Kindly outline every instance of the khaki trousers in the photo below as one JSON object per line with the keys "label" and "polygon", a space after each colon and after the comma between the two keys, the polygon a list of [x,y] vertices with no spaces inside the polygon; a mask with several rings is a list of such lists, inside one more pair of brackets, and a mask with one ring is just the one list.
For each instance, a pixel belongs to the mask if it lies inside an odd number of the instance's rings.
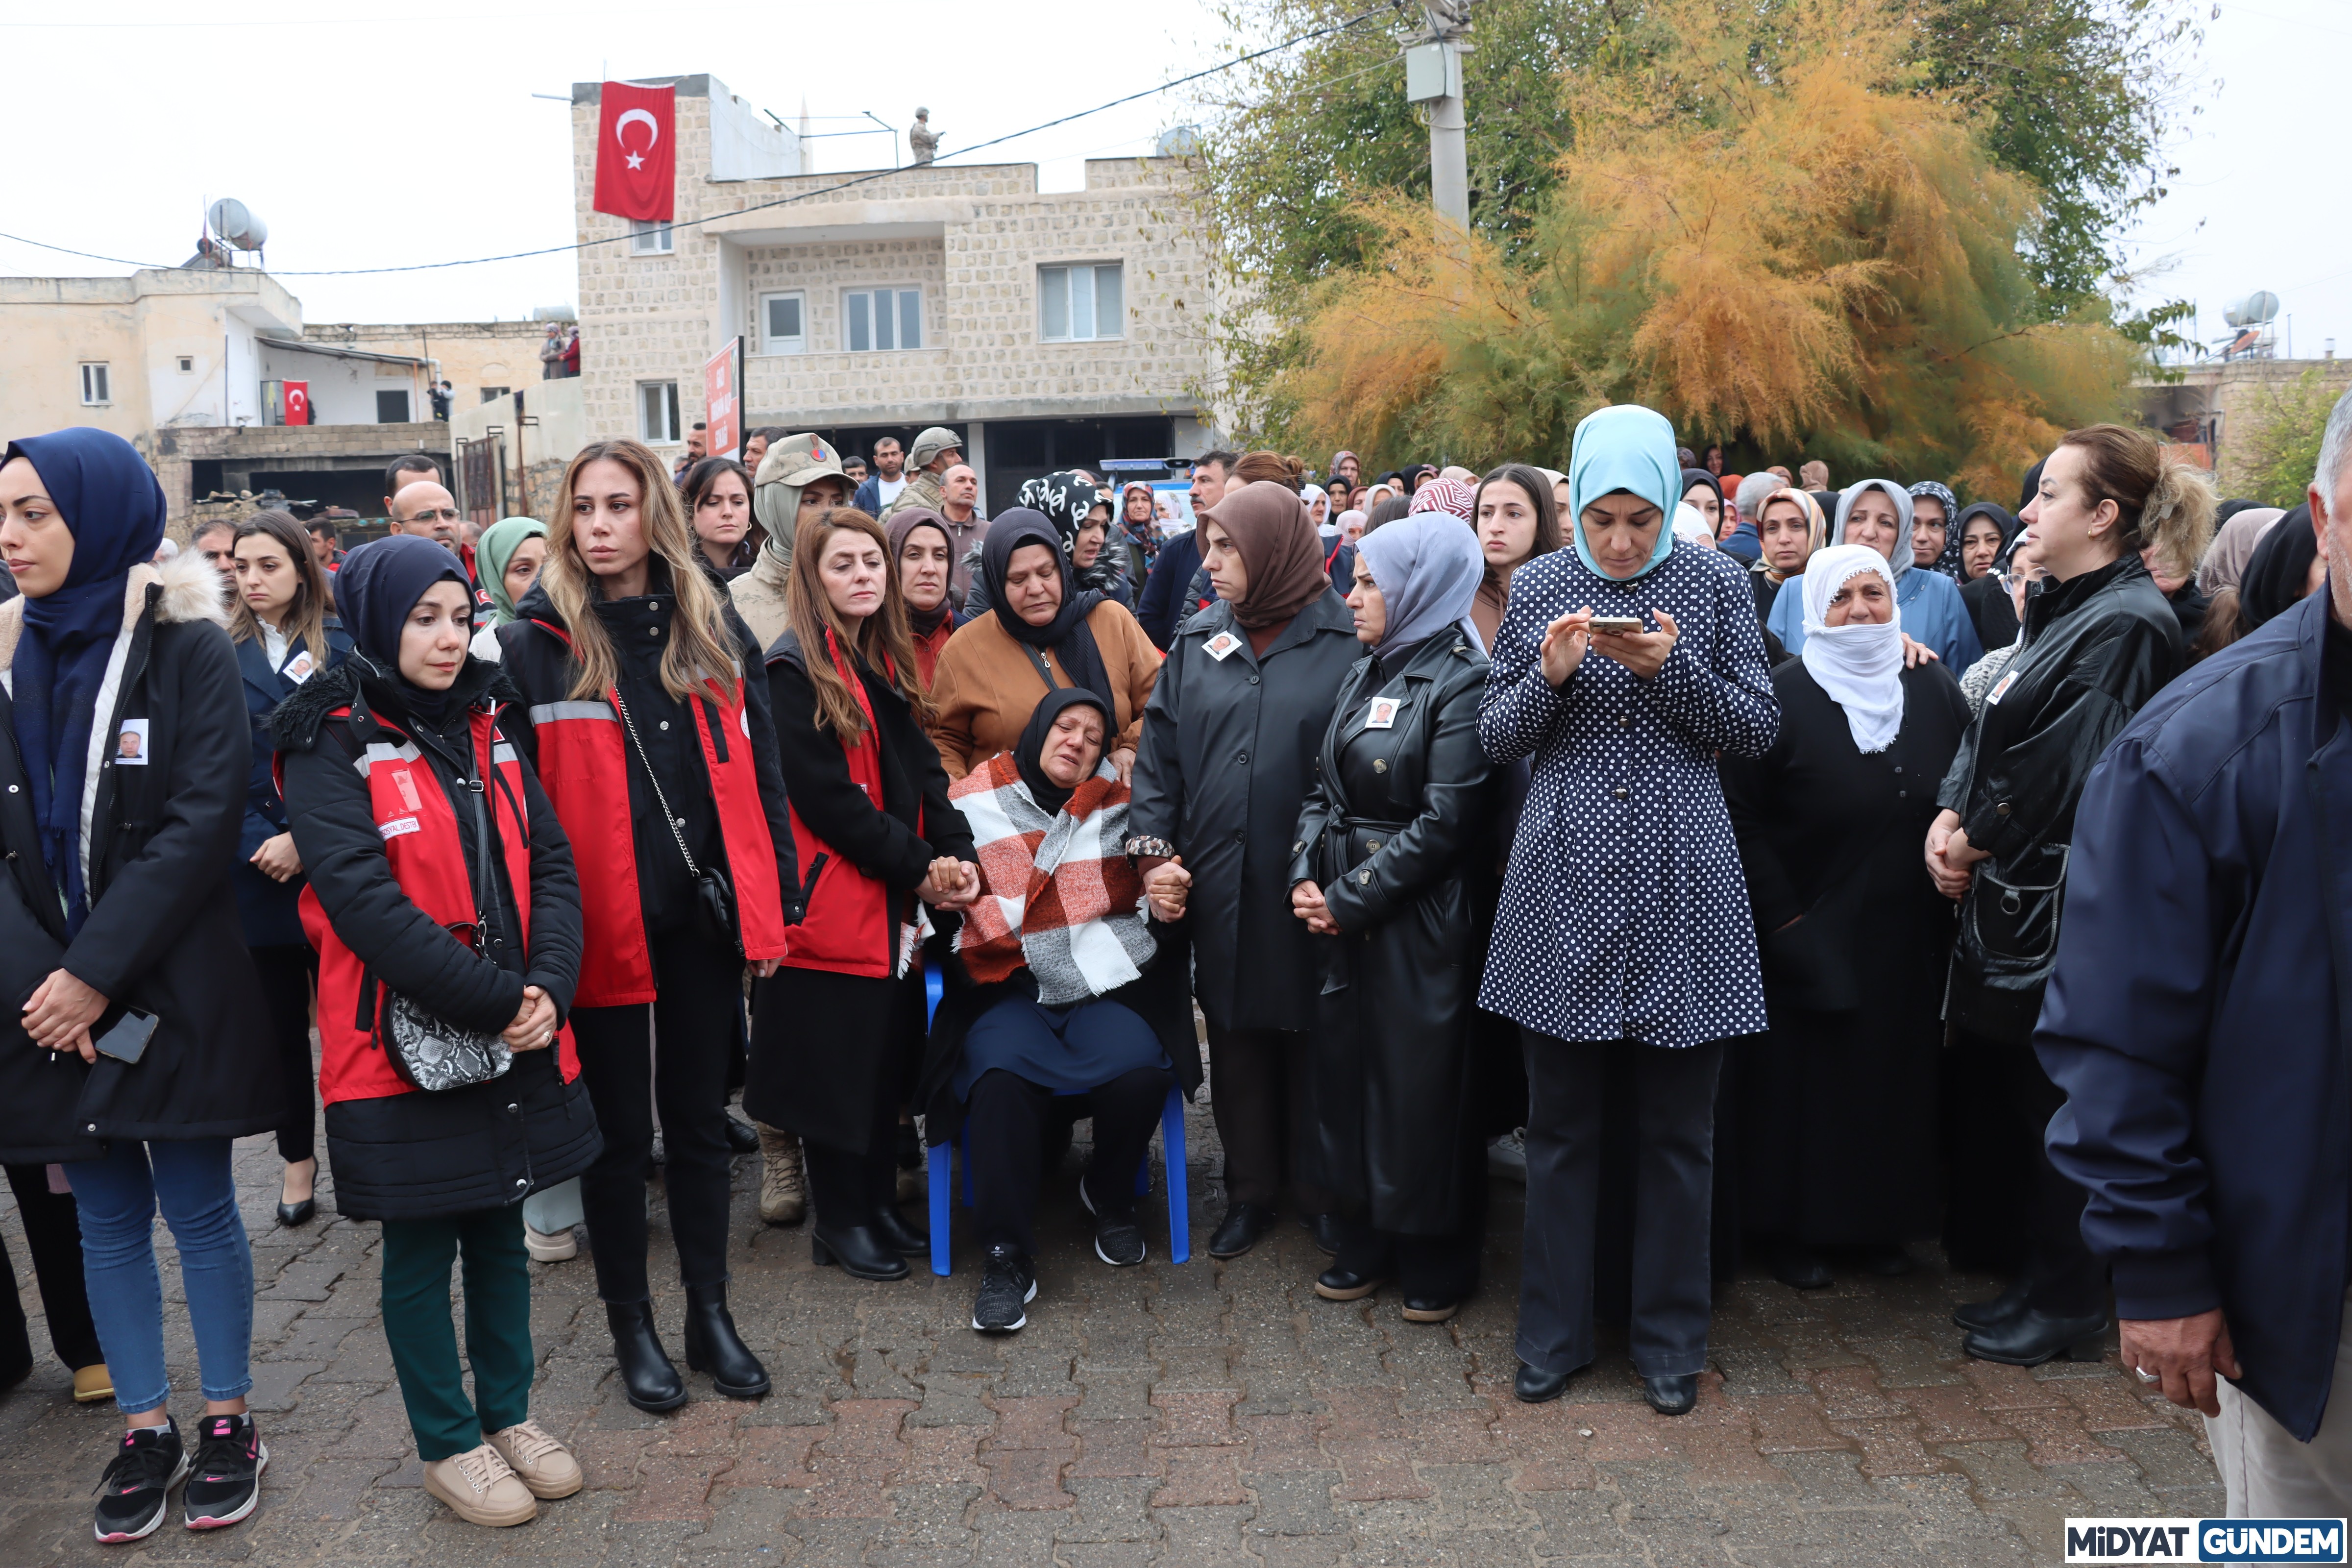
{"label": "khaki trousers", "polygon": [[2347,1292],[2347,1308],[2336,1358],[2331,1397],[2315,1437],[2307,1445],[2295,1440],[2273,1417],[2225,1379],[2219,1382],[2220,1416],[2207,1419],[2208,1435],[2227,1490],[2229,1518],[2330,1518],[2352,1516],[2352,1292]]}

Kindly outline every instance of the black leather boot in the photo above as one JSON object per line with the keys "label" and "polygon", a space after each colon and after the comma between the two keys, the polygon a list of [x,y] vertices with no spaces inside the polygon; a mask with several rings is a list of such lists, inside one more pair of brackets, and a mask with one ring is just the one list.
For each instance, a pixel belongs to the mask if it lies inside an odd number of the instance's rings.
{"label": "black leather boot", "polygon": [[740,1340],[727,1306],[725,1284],[686,1287],[685,1352],[689,1369],[709,1373],[718,1393],[732,1398],[751,1399],[762,1396],[770,1390],[770,1379],[760,1361]]}
{"label": "black leather boot", "polygon": [[854,1277],[878,1281],[906,1279],[909,1271],[904,1258],[887,1245],[875,1227],[866,1225],[833,1229],[818,1223],[812,1235],[813,1259],[819,1266],[839,1266]]}
{"label": "black leather boot", "polygon": [[2061,1356],[2075,1362],[2097,1362],[2104,1357],[2104,1337],[2110,1322],[2104,1312],[2075,1317],[2057,1317],[2029,1307],[1992,1328],[1966,1333],[1962,1347],[1965,1353],[1976,1359],[2026,1367],[2036,1366]]}
{"label": "black leather boot", "polygon": [[1960,1327],[1970,1331],[1990,1331],[2000,1328],[2025,1310],[2032,1283],[2031,1274],[2021,1274],[1997,1297],[1990,1300],[1960,1303],[1952,1312],[1952,1321]]}
{"label": "black leather boot", "polygon": [[887,1247],[898,1253],[908,1256],[926,1256],[930,1248],[929,1238],[924,1231],[909,1224],[894,1204],[886,1203],[877,1206],[872,1229]]}
{"label": "black leather boot", "polygon": [[608,1322],[614,1340],[614,1352],[629,1404],[643,1411],[657,1414],[673,1410],[685,1404],[688,1395],[679,1374],[664,1350],[656,1332],[650,1300],[633,1303],[607,1303]]}

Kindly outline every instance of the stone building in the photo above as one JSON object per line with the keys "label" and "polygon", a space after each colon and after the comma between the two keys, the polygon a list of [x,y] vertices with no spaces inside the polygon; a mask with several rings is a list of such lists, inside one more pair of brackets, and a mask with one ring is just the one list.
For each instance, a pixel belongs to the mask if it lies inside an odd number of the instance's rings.
{"label": "stone building", "polygon": [[2352,385],[2352,363],[2331,355],[2318,360],[2247,358],[2206,362],[2183,368],[2176,381],[2143,380],[2137,386],[2144,423],[2168,435],[2188,458],[2211,469],[2223,497],[2246,493],[2248,468],[2259,434],[2273,416],[2281,396],[2307,374],[2332,399]]}
{"label": "stone building", "polygon": [[703,412],[700,366],[732,337],[744,338],[746,423],[821,432],[845,450],[865,455],[876,438],[944,424],[962,435],[991,513],[1010,504],[1021,479],[1060,467],[1192,457],[1210,443],[1199,389],[1208,377],[1209,272],[1177,159],[1087,160],[1083,191],[1040,193],[1034,164],[925,165],[888,171],[807,175],[793,133],[762,120],[711,76],[677,77],[677,186],[672,224],[631,223],[592,210],[601,86],[578,82],[572,91],[581,328],[585,427],[598,434],[625,432],[673,451]]}

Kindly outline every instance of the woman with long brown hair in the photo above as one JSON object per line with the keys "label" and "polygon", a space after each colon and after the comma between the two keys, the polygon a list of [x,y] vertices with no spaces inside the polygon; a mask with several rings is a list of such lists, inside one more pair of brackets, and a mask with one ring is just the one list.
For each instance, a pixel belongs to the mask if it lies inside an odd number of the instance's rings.
{"label": "woman with long brown hair", "polygon": [[772,973],[801,899],[765,684],[742,673],[758,668],[760,647],[701,565],[685,508],[660,459],[638,442],[593,443],[574,457],[560,487],[541,574],[499,634],[507,671],[523,696],[507,713],[505,731],[537,769],[572,847],[581,877],[583,933],[582,968],[571,1021],[605,1151],[582,1180],[597,1275],[630,1403],[653,1413],[676,1408],[688,1395],[655,1331],[647,1275],[645,1180],[657,1105],[667,1149],[665,1184],[687,1299],[687,1361],[730,1397],[759,1397],[770,1385],[764,1370],[737,1335],[726,1305],[730,1152],[723,1106],[745,963]]}
{"label": "woman with long brown hair", "polygon": [[236,882],[243,933],[262,983],[279,1059],[287,1111],[275,1134],[284,1169],[277,1218],[285,1226],[304,1224],[315,1214],[315,1123],[310,1015],[318,960],[304,933],[297,906],[306,880],[274,774],[275,746],[268,721],[280,702],[352,648],[336,616],[331,593],[299,523],[285,511],[262,510],[236,525],[233,548],[236,593],[230,623],[252,732],[252,754]]}
{"label": "woman with long brown hair", "polygon": [[755,989],[751,1062],[744,1106],[761,1123],[798,1134],[805,1150],[815,1260],[867,1279],[901,1279],[929,1240],[896,1210],[898,1116],[912,1085],[926,1026],[917,902],[961,910],[981,891],[972,841],[925,727],[932,716],[908,632],[904,595],[884,529],[865,512],[837,507],[801,521],[786,590],[787,628],[768,656],[767,674],[805,910],[781,966]]}

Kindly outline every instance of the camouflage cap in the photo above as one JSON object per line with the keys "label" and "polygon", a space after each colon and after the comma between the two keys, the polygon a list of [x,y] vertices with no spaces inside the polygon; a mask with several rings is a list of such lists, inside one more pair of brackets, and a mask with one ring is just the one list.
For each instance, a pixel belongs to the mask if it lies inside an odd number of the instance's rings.
{"label": "camouflage cap", "polygon": [[770,444],[754,479],[755,488],[778,483],[802,488],[821,478],[833,477],[848,483],[838,449],[814,433],[790,435]]}

